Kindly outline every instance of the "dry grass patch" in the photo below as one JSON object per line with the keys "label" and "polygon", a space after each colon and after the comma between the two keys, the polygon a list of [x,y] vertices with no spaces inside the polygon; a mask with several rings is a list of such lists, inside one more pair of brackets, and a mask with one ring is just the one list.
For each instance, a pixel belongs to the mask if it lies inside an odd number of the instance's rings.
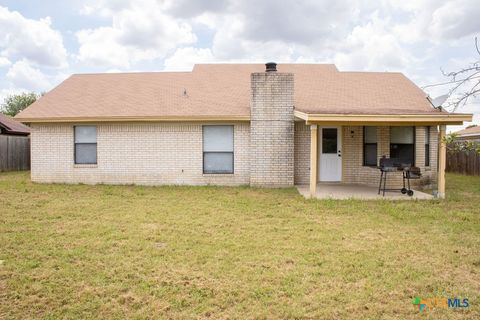
{"label": "dry grass patch", "polygon": [[469,297],[471,306],[468,310],[434,310],[425,315],[436,319],[480,319],[479,297],[480,285],[480,178],[451,175],[447,177],[448,197],[446,201],[417,202],[305,200],[293,189],[271,190],[247,188],[98,186],[76,185],[42,185],[29,182],[27,173],[1,173],[0,181],[0,318],[268,318],[325,318],[334,319],[357,318],[416,319],[420,316],[411,303],[413,297],[454,296]]}

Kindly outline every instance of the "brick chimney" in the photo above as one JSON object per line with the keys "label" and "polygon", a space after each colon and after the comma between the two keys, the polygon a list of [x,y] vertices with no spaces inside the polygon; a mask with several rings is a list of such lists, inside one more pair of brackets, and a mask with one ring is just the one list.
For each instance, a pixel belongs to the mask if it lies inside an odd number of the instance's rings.
{"label": "brick chimney", "polygon": [[250,182],[251,186],[272,187],[288,187],[294,185],[294,75],[290,73],[283,73],[277,72],[276,63],[271,62],[266,64],[266,72],[251,73],[251,98],[250,105],[251,109],[250,162]]}

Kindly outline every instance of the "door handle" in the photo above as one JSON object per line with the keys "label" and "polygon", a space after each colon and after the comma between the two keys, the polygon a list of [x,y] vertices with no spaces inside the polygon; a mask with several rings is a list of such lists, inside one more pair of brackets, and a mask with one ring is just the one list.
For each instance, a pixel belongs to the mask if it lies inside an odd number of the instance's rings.
{"label": "door handle", "polygon": [[341,150],[338,150],[338,154],[337,152],[338,157],[341,157]]}

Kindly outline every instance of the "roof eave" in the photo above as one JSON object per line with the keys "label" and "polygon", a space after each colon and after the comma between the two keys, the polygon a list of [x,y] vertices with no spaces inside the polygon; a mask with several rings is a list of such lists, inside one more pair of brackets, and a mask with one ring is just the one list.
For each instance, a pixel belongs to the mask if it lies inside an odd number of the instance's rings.
{"label": "roof eave", "polygon": [[74,123],[110,122],[205,122],[228,121],[235,122],[250,121],[250,116],[230,116],[226,115],[224,116],[221,115],[217,116],[160,116],[142,116],[136,117],[128,116],[106,117],[36,117],[32,118],[26,117],[19,117],[15,120],[25,123],[69,123],[76,122]]}
{"label": "roof eave", "polygon": [[458,134],[459,139],[460,138],[465,137],[473,137],[480,136],[480,132],[476,133],[462,134]]}
{"label": "roof eave", "polygon": [[383,123],[403,125],[401,124],[437,124],[460,125],[465,121],[472,121],[472,114],[443,113],[439,114],[359,114],[311,114],[299,111],[295,111],[295,116],[303,120],[308,124],[325,123],[347,124],[351,125],[356,124],[363,124],[379,125]]}

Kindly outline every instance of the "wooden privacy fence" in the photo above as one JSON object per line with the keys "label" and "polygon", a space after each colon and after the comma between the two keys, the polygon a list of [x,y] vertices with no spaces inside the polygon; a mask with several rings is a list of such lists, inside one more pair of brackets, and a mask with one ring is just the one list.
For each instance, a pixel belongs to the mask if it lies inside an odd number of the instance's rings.
{"label": "wooden privacy fence", "polygon": [[459,173],[467,175],[480,175],[480,154],[473,150],[469,151],[463,150],[448,150],[447,154],[446,169],[447,172],[452,172]]}
{"label": "wooden privacy fence", "polygon": [[0,135],[0,171],[30,170],[30,138],[25,136]]}

